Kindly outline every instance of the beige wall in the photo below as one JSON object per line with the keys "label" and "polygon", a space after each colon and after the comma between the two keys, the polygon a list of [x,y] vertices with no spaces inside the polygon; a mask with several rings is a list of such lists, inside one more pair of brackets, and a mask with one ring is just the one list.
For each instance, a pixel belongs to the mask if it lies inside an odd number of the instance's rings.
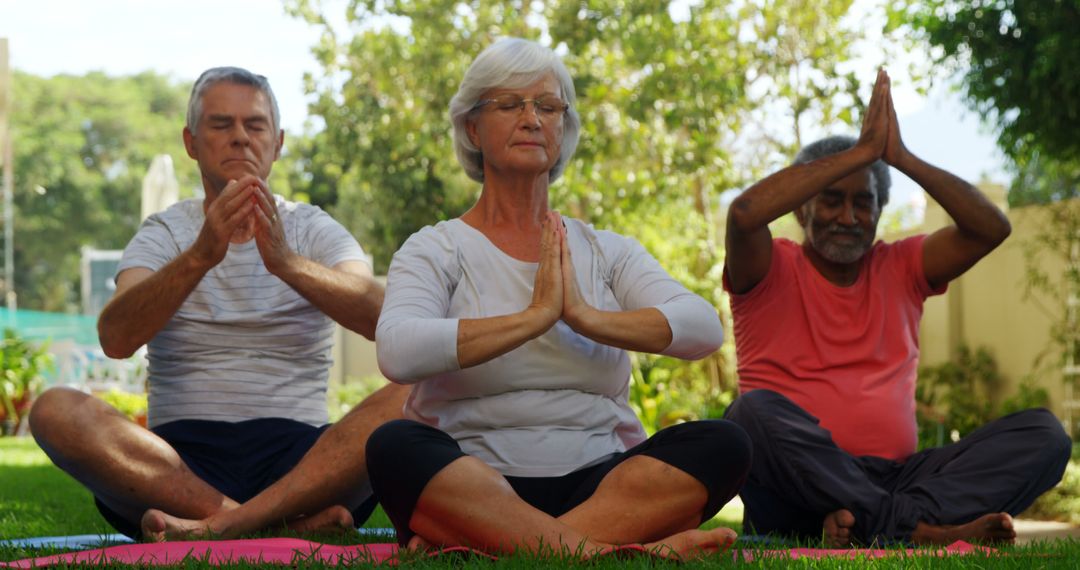
{"label": "beige wall", "polygon": [[330,379],[331,383],[359,379],[380,374],[377,365],[374,342],[369,341],[360,335],[338,326],[335,333],[335,343],[332,353],[334,363],[330,371]]}
{"label": "beige wall", "polygon": [[[927,301],[920,331],[923,364],[937,364],[948,360],[962,343],[971,348],[985,347],[995,359],[1005,382],[1001,396],[1011,395],[1018,384],[1032,373],[1036,358],[1047,349],[1046,362],[1057,361],[1056,349],[1051,346],[1051,328],[1054,318],[1064,313],[1064,307],[1047,306],[1044,311],[1035,300],[1024,300],[1025,266],[1025,248],[1039,228],[1046,223],[1046,212],[1037,206],[1007,211],[1014,230],[1008,240],[961,277],[950,284],[948,293]],[[1050,393],[1052,408],[1060,417],[1063,413],[1064,389],[1061,373],[1055,371],[1033,380]],[[919,232],[930,232],[950,222],[944,212],[932,200],[928,200],[926,220]],[[1040,260],[1051,277],[1064,272],[1064,261],[1047,255]],[[1004,189],[989,187],[983,190],[1000,205],[1004,202]],[[899,237],[890,235],[884,238],[890,241]]]}

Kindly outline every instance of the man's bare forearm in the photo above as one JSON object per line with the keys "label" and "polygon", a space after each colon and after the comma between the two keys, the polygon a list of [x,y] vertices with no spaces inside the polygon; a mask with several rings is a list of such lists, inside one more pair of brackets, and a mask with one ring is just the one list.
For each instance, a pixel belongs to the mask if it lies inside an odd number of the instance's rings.
{"label": "man's bare forearm", "polygon": [[98,320],[98,331],[101,345],[106,355],[112,358],[125,358],[131,356],[137,349],[145,344],[165,326],[212,266],[201,260],[189,250],[179,256],[159,270],[117,293],[104,308]]}
{"label": "man's bare forearm", "polygon": [[1011,231],[1011,226],[1005,214],[970,183],[942,169],[928,163],[909,152],[894,166],[921,186],[949,215],[963,234],[991,248],[995,247],[1007,238]]}
{"label": "man's bare forearm", "polygon": [[384,298],[384,288],[373,277],[329,267],[299,255],[294,254],[285,268],[276,275],[321,311],[343,326],[374,341],[375,329]]}
{"label": "man's bare forearm", "polygon": [[794,210],[824,190],[831,184],[874,162],[878,158],[865,148],[857,145],[849,150],[820,158],[812,162],[787,167],[763,179],[749,188],[734,200],[729,211],[729,222],[739,233],[748,234],[766,227],[769,223]]}

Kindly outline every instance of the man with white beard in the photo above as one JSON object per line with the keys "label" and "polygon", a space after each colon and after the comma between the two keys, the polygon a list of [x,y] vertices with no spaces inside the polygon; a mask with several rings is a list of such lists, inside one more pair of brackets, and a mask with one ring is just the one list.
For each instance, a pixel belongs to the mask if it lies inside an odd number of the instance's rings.
{"label": "man with white beard", "polygon": [[[754,184],[733,202],[729,213],[724,283],[731,296],[741,395],[724,414],[750,434],[755,452],[750,475],[740,494],[746,506],[746,531],[825,539],[830,546],[895,540],[924,544],[947,544],[959,539],[1010,543],[1016,538],[1012,518],[1061,479],[1072,445],[1057,419],[1046,409],[1028,410],[997,419],[950,446],[918,452],[914,396],[919,354],[918,329],[925,298],[945,292],[947,285],[1004,241],[1012,229],[1005,215],[969,183],[916,157],[902,142],[886,73],[880,70],[859,138],[831,137],[804,147],[792,165]],[[954,225],[892,243],[874,242],[881,211],[888,199],[890,164],[917,182],[951,216]],[[793,210],[806,235],[802,244],[772,238],[767,224]]]}

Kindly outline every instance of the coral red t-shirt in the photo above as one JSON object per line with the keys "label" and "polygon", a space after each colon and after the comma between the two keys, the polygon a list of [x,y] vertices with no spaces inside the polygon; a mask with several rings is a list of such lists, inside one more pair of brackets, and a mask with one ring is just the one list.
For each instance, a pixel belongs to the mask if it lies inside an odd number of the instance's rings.
{"label": "coral red t-shirt", "polygon": [[[854,455],[872,455],[902,462],[917,449],[914,394],[919,352],[918,327],[926,297],[945,292],[946,286],[932,290],[924,275],[922,260],[923,235],[888,244],[878,241],[864,257],[858,280],[849,287],[837,286],[823,277],[805,256],[800,245],[785,239],[774,239],[771,266],[765,278],[747,293],[731,296],[741,394],[754,389],[769,389],[783,394],[817,418],[841,448]],[[725,288],[730,290],[725,273]]]}

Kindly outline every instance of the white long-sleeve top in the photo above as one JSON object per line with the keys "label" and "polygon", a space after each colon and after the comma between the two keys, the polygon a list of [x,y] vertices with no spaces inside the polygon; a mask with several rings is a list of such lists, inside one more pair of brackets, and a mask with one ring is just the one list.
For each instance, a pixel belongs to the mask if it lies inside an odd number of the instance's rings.
{"label": "white long-sleeve top", "polygon": [[[540,336],[507,353],[467,369],[460,369],[457,357],[458,319],[492,317],[520,312],[530,305],[537,264],[514,259],[492,244],[482,233],[457,219],[424,228],[409,238],[394,256],[388,274],[387,292],[376,333],[378,361],[383,374],[396,383],[415,384],[404,410],[406,417],[437,427],[452,436],[467,453],[486,462],[504,475],[526,477],[560,476],[594,464],[644,441],[645,433],[628,402],[631,365],[626,351],[580,336],[561,320]],[[619,311],[655,307],[668,319],[673,342],[661,353],[687,359],[701,358],[716,350],[722,342],[722,329],[715,308],[669,276],[659,264],[637,241],[564,217],[578,285],[585,300],[598,310]]]}

